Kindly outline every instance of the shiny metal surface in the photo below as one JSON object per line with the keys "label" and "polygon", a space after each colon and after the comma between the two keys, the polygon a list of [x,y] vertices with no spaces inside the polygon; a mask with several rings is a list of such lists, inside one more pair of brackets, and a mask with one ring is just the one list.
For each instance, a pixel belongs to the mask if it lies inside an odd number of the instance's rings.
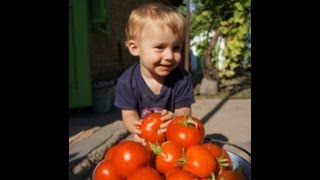
{"label": "shiny metal surface", "polygon": [[235,169],[239,167],[240,166],[242,166],[243,170],[243,174],[249,179],[247,180],[251,180],[251,164],[246,160],[240,156],[234,153],[227,150],[227,152],[229,155],[233,164],[233,169]]}

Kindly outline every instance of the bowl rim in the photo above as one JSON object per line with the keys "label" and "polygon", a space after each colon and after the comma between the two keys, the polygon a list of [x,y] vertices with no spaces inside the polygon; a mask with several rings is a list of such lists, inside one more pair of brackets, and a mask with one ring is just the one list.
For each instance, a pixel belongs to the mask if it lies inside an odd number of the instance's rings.
{"label": "bowl rim", "polygon": [[[251,163],[248,162],[250,161],[248,161],[241,156],[231,151],[227,150],[225,150],[229,155],[229,156],[238,158],[240,161],[237,162],[242,165],[244,167],[244,171],[243,174],[249,179],[247,180],[251,180]],[[234,171],[234,168],[233,169]]]}
{"label": "bowl rim", "polygon": [[229,155],[231,154],[239,158],[243,161],[248,165],[251,167],[251,163],[247,160],[241,156],[237,154],[232,151],[224,149]]}

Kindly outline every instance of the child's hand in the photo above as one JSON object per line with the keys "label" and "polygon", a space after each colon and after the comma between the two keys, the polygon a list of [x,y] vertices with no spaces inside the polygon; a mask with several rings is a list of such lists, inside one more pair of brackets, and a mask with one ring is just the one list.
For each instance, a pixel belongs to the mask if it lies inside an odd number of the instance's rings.
{"label": "child's hand", "polygon": [[147,144],[144,139],[139,136],[138,134],[134,134],[134,139],[133,140],[143,145],[144,146],[148,145]]}
{"label": "child's hand", "polygon": [[140,120],[134,120],[133,122],[133,126],[134,125],[132,129],[132,133],[134,134],[134,138],[133,140],[139,143],[140,143],[145,146],[146,144],[146,143],[144,139],[140,137],[141,132],[140,128],[141,122]]}
{"label": "child's hand", "polygon": [[160,133],[165,133],[167,128],[167,127],[173,119],[174,117],[174,113],[170,111],[164,109],[164,111],[163,109],[161,113],[163,116],[161,118],[162,121],[164,121],[160,126],[161,130],[160,128]]}

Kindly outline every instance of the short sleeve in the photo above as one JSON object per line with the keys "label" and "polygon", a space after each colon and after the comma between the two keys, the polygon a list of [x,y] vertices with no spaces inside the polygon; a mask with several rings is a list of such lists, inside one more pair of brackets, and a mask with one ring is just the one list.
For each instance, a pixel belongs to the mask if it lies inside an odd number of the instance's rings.
{"label": "short sleeve", "polygon": [[125,80],[121,79],[119,79],[116,86],[116,93],[114,105],[119,108],[124,109],[132,109],[136,108],[137,100],[136,96],[134,94],[134,90],[132,87],[131,83]]}

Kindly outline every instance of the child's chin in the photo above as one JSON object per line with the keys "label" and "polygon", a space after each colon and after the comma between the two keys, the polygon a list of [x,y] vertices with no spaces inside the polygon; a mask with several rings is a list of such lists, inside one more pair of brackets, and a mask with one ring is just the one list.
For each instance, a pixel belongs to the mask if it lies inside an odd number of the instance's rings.
{"label": "child's chin", "polygon": [[170,71],[161,71],[156,73],[158,74],[156,75],[161,76],[165,76],[169,75]]}

